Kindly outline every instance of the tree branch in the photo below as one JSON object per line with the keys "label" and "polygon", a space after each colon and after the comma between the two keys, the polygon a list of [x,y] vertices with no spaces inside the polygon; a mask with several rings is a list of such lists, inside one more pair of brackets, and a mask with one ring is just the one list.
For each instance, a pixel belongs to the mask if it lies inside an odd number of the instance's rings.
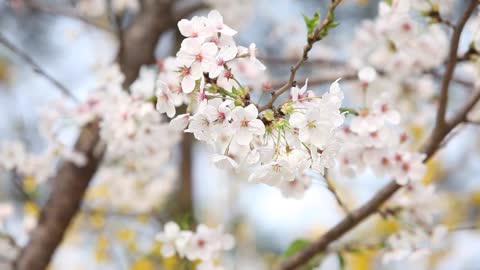
{"label": "tree branch", "polygon": [[51,14],[51,15],[72,18],[101,30],[108,32],[113,32],[113,29],[97,21],[82,15],[78,13],[76,9],[63,7],[59,4],[53,5],[40,1],[34,0],[25,0],[25,5],[31,9],[44,13]]}
{"label": "tree branch", "polygon": [[287,91],[294,85],[296,73],[302,65],[308,58],[308,54],[312,48],[314,43],[322,39],[321,32],[325,30],[332,22],[333,18],[330,14],[333,13],[336,8],[343,0],[333,0],[330,5],[327,13],[325,18],[321,24],[314,31],[312,36],[307,38],[307,43],[303,50],[302,56],[295,65],[291,67],[290,76],[288,82],[279,89],[271,93],[272,96],[268,102],[262,106],[259,107],[258,111],[261,112],[267,109],[271,108],[277,98]]}
{"label": "tree branch", "polygon": [[[310,86],[314,85],[318,85],[326,83],[331,83],[337,79],[342,77],[342,81],[349,81],[356,80],[357,78],[357,74],[353,71],[347,71],[343,72],[339,72],[341,73],[325,76],[314,77],[308,78],[308,83]],[[277,88],[282,86],[289,82],[274,82],[272,86],[273,88]],[[300,79],[297,81],[306,81],[306,79]]]}
{"label": "tree branch", "polygon": [[[288,270],[295,269],[307,262],[318,253],[326,250],[329,244],[338,239],[376,211],[384,203],[397,191],[402,187],[393,180],[384,187],[365,204],[345,217],[341,222],[336,225],[321,237],[296,254],[284,261],[279,267],[280,270]],[[473,108],[480,98],[480,91],[473,95],[469,102],[448,122],[445,121],[445,113],[447,101],[443,99],[448,98],[448,94],[443,93],[448,91],[449,85],[456,63],[456,53],[458,46],[459,37],[466,21],[478,4],[477,0],[472,0],[457,26],[452,39],[446,77],[442,83],[442,95],[446,95],[442,98],[441,104],[446,104],[439,107],[438,114],[443,114],[440,125],[436,125],[435,129],[428,144],[423,148],[426,155],[424,162],[426,162],[435,154],[445,137],[459,124],[466,120],[468,112]]]}
{"label": "tree branch", "polygon": [[[450,45],[448,61],[446,69],[441,85],[441,89],[438,112],[437,114],[434,133],[435,134],[439,132],[445,124],[445,118],[448,105],[449,86],[453,76],[456,66],[458,60],[457,55],[458,48],[461,34],[466,23],[468,19],[474,11],[478,4],[478,2],[474,0],[471,0],[466,10],[460,20],[454,28],[454,30]],[[439,136],[440,134],[435,135]]]}
{"label": "tree branch", "polygon": [[50,82],[57,88],[66,96],[72,99],[74,102],[79,103],[79,101],[73,94],[70,90],[50,75],[39,66],[29,55],[19,48],[17,47],[4,36],[0,32],[0,44],[4,45],[7,48],[24,61],[31,66],[36,73],[42,76]]}
{"label": "tree branch", "polygon": [[98,167],[103,153],[97,153],[96,148],[99,138],[99,127],[98,122],[86,126],[82,131],[75,146],[75,150],[84,154],[87,158],[87,164],[82,167],[76,166],[73,162],[67,161],[62,164],[56,176],[53,181],[53,188],[48,200],[42,210],[38,221],[38,225],[31,233],[29,242],[26,246],[20,253],[15,265],[15,269],[22,270],[42,270],[46,268],[56,247],[59,245],[63,238],[65,231],[73,217],[80,208],[83,195],[91,179]]}

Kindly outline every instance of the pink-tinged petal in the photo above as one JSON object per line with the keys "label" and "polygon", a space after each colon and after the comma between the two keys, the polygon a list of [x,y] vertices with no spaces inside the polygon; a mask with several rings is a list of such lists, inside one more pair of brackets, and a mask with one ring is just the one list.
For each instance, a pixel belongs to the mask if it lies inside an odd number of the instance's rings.
{"label": "pink-tinged petal", "polygon": [[224,70],[223,66],[213,65],[211,65],[210,68],[209,74],[209,78],[215,78],[219,76],[223,71]]}
{"label": "pink-tinged petal", "polygon": [[308,143],[310,139],[311,135],[310,137],[310,133],[309,131],[304,129],[300,129],[299,132],[299,139],[301,142]]}
{"label": "pink-tinged petal", "polygon": [[179,30],[182,35],[186,37],[191,37],[191,36],[193,32],[193,23],[190,21],[186,19],[183,19],[179,21],[177,25],[178,25]]}
{"label": "pink-tinged petal", "polygon": [[208,43],[204,43],[201,47],[201,51],[202,55],[207,56],[214,56],[218,52],[218,48],[217,45],[211,42],[206,42]]}
{"label": "pink-tinged petal", "polygon": [[307,121],[305,115],[301,113],[293,113],[290,117],[289,122],[292,127],[297,128],[302,128],[306,126]]}
{"label": "pink-tinged petal", "polygon": [[202,44],[204,41],[204,39],[202,38],[186,38],[188,39],[184,39],[181,44],[181,50],[186,52],[190,54],[198,54],[200,51]]}
{"label": "pink-tinged petal", "polygon": [[161,252],[162,256],[166,258],[171,257],[175,255],[175,248],[170,244],[163,244],[161,248]]}
{"label": "pink-tinged petal", "polygon": [[330,136],[330,131],[326,130],[317,127],[317,128],[311,131],[310,134],[310,142],[314,145],[321,149],[325,149],[324,148],[327,143],[328,139]]}
{"label": "pink-tinged petal", "polygon": [[331,93],[337,93],[341,92],[341,89],[339,83],[337,83],[341,80],[340,78],[338,79],[331,84],[329,91]]}
{"label": "pink-tinged petal", "polygon": [[388,115],[387,121],[388,120],[391,124],[398,125],[400,122],[400,115],[398,111],[391,111]]}
{"label": "pink-tinged petal", "polygon": [[233,46],[226,46],[228,47],[223,47],[220,52],[220,57],[226,62],[231,60],[235,58],[237,54],[238,50],[237,47]]}
{"label": "pink-tinged petal", "polygon": [[258,110],[256,106],[252,104],[251,104],[246,107],[245,108],[245,118],[250,121],[257,118],[258,114]]}
{"label": "pink-tinged petal", "polygon": [[222,30],[220,30],[221,33],[226,35],[229,36],[233,36],[237,34],[237,31],[224,24],[222,28]]}
{"label": "pink-tinged petal", "polygon": [[249,124],[250,130],[255,134],[259,135],[263,135],[265,132],[265,127],[262,121],[258,119],[255,119],[249,122]]}
{"label": "pink-tinged petal", "polygon": [[193,55],[181,50],[175,55],[177,56],[176,59],[179,66],[185,66],[190,67],[195,60],[195,58]]}
{"label": "pink-tinged petal", "polygon": [[223,23],[223,16],[216,10],[211,10],[208,15],[208,19],[212,22],[217,23]]}
{"label": "pink-tinged petal", "polygon": [[236,142],[240,145],[249,145],[252,139],[252,134],[247,128],[241,127],[235,134],[235,138]]}
{"label": "pink-tinged petal", "polygon": [[237,169],[239,166],[237,162],[231,158],[225,155],[216,155],[212,157],[212,161],[218,169]]}
{"label": "pink-tinged petal", "polygon": [[255,57],[254,62],[255,66],[260,70],[266,70],[266,66],[257,59]]}
{"label": "pink-tinged petal", "polygon": [[395,180],[397,183],[398,184],[402,186],[403,186],[409,183],[409,181],[408,177],[404,176],[400,177],[396,177]]}
{"label": "pink-tinged petal", "polygon": [[157,92],[168,92],[166,91],[170,92],[168,85],[164,82],[160,80],[157,80]]}
{"label": "pink-tinged petal", "polygon": [[222,75],[220,75],[217,80],[217,85],[225,89],[226,91],[231,92],[233,87],[233,80],[231,80],[227,78]]}
{"label": "pink-tinged petal", "polygon": [[196,62],[195,63],[194,62],[190,68],[190,76],[195,80],[199,79],[203,77],[203,72],[202,65],[200,63]]}
{"label": "pink-tinged petal", "polygon": [[171,128],[176,131],[183,131],[187,127],[189,122],[190,116],[189,114],[182,114],[180,115],[179,115],[170,121],[169,126]]}
{"label": "pink-tinged petal", "polygon": [[188,76],[184,77],[181,83],[182,91],[185,93],[190,93],[194,90],[196,82],[195,81],[191,76]]}
{"label": "pink-tinged petal", "polygon": [[290,95],[293,101],[297,101],[299,98],[299,93],[300,89],[297,87],[292,87],[290,91]]}
{"label": "pink-tinged petal", "polygon": [[175,222],[169,221],[171,222],[167,222],[164,227],[164,233],[168,236],[175,236],[180,232],[180,228]]}
{"label": "pink-tinged petal", "polygon": [[304,85],[300,90],[300,95],[302,95],[302,96],[306,93],[308,85],[308,78],[307,78]]}
{"label": "pink-tinged petal", "polygon": [[170,102],[169,104],[168,102],[166,109],[166,113],[169,118],[173,118],[171,117],[175,116],[176,110],[174,104]]}
{"label": "pink-tinged petal", "polygon": [[232,120],[233,118],[235,124],[235,122],[239,122],[243,120],[244,120],[245,116],[245,112],[243,108],[241,107],[235,107],[232,111]]}

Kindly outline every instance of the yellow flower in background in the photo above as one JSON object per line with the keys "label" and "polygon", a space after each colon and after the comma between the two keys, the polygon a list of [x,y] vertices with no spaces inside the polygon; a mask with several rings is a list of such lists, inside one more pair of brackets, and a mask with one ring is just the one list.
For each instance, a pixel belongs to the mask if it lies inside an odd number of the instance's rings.
{"label": "yellow flower in background", "polygon": [[376,252],[374,251],[367,251],[365,250],[358,253],[348,253],[344,255],[346,266],[351,270],[368,270],[372,269],[372,265]]}
{"label": "yellow flower in background", "polygon": [[164,269],[167,270],[174,270],[178,269],[179,263],[179,261],[177,257],[175,256],[174,256],[167,258],[163,258],[162,263]]}
{"label": "yellow flower in background", "polygon": [[103,228],[105,225],[105,214],[101,211],[94,211],[90,216],[89,220],[91,224],[94,228],[99,229]]}
{"label": "yellow flower in background", "polygon": [[426,172],[423,179],[422,178],[422,183],[428,185],[428,184],[432,184],[435,180],[439,179],[443,172],[442,171],[442,166],[441,162],[437,159],[433,159],[429,160],[426,164]]}
{"label": "yellow flower in background", "polygon": [[27,215],[35,217],[39,217],[38,216],[40,212],[40,210],[39,208],[35,203],[31,201],[26,201],[24,205],[24,210],[26,214]]}
{"label": "yellow flower in background", "polygon": [[23,180],[23,186],[25,190],[28,194],[30,194],[36,191],[37,187],[37,183],[35,178],[32,176],[25,176]]}
{"label": "yellow flower in background", "polygon": [[154,270],[154,264],[149,260],[145,258],[143,258],[139,260],[135,262],[134,262],[130,268],[130,270]]}
{"label": "yellow flower in background", "polygon": [[99,235],[99,238],[98,236],[96,244],[95,249],[95,257],[98,262],[104,262],[108,260],[109,258],[109,248],[110,244],[106,236],[104,235]]}
{"label": "yellow flower in background", "polygon": [[136,234],[133,230],[129,229],[118,229],[116,233],[116,238],[125,244],[126,244],[128,249],[133,252],[136,251]]}
{"label": "yellow flower in background", "polygon": [[89,188],[86,197],[89,199],[97,199],[106,198],[108,194],[108,188],[104,185],[96,185],[96,186]]}

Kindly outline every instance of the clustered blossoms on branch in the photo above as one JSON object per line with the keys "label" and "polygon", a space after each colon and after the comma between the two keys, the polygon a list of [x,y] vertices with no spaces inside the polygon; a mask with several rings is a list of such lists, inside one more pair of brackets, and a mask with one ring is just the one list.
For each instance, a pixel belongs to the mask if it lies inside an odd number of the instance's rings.
{"label": "clustered blossoms on branch", "polygon": [[384,93],[382,96],[374,100],[369,107],[361,108],[358,116],[354,116],[351,120],[350,126],[345,125],[340,134],[342,145],[338,158],[340,162],[340,170],[350,177],[366,168],[371,168],[379,176],[386,176],[393,177],[399,185],[404,185],[412,181],[418,181],[422,179],[425,172],[426,168],[423,162],[425,155],[409,151],[407,145],[408,135],[394,128],[394,125],[398,125],[400,121],[400,116],[398,112],[392,108],[388,94]]}
{"label": "clustered blossoms on branch", "polygon": [[393,261],[412,260],[419,259],[430,254],[434,250],[443,248],[445,245],[446,235],[449,229],[444,225],[439,223],[442,217],[441,212],[442,198],[435,191],[435,187],[432,185],[427,186],[421,183],[411,183],[392,198],[385,211],[387,216],[392,215],[398,223],[402,225],[401,229],[388,237],[385,242],[385,249],[382,260],[386,263]]}
{"label": "clustered blossoms on branch", "polygon": [[426,14],[438,14],[433,12],[438,11],[438,7],[432,4],[429,9],[422,9],[430,6],[425,3],[418,5],[414,3],[423,1],[405,1],[394,1],[390,4],[384,1],[379,2],[379,16],[374,20],[365,20],[357,31],[352,50],[354,54],[352,60],[354,66],[359,66],[370,65],[378,69],[386,72],[399,79],[402,79],[413,74],[419,75],[422,72],[437,67],[443,63],[447,55],[448,42],[447,35],[444,29],[434,21],[418,20],[411,14],[423,12]]}
{"label": "clustered blossoms on branch", "polygon": [[[249,181],[266,184],[280,188],[285,196],[300,198],[310,185],[311,180],[307,173],[310,169],[322,175],[326,168],[332,168],[336,162],[336,155],[345,143],[342,160],[352,159],[364,152],[369,155],[377,154],[379,159],[388,159],[391,175],[397,177],[399,182],[405,183],[411,180],[418,180],[423,174],[422,156],[401,149],[405,143],[386,123],[394,125],[399,124],[398,114],[383,101],[377,101],[369,114],[367,108],[363,108],[361,116],[352,120],[357,138],[349,141],[339,129],[344,122],[345,114],[340,111],[343,95],[338,80],[331,85],[328,92],[320,96],[307,89],[308,80],[302,88],[295,86],[290,90],[290,98],[277,106],[258,112],[259,106],[252,101],[250,88],[242,84],[237,78],[238,72],[232,68],[237,62],[246,61],[260,70],[266,69],[255,57],[255,44],[250,45],[248,49],[240,46],[236,46],[232,37],[237,32],[224,24],[222,16],[216,11],[211,11],[207,17],[195,17],[190,20],[181,20],[178,24],[180,31],[185,37],[176,58],[164,60],[156,85],[157,110],[171,117],[176,113],[175,107],[187,103],[189,112],[176,116],[169,125],[178,130],[193,133],[194,137],[211,145],[216,153],[211,159],[218,168],[237,171],[251,167]],[[347,152],[355,147],[356,151],[349,156]],[[371,147],[376,147],[378,151],[374,153]],[[377,159],[369,165],[376,166]],[[346,170],[354,164],[346,164]]]}
{"label": "clustered blossoms on branch", "polygon": [[189,105],[189,113],[180,115],[172,120],[171,126],[192,133],[196,139],[207,142],[218,152],[211,158],[217,167],[236,171],[250,166],[255,168],[248,180],[279,187],[285,195],[301,196],[311,181],[305,174],[306,169],[312,168],[322,173],[324,168],[333,166],[333,159],[338,147],[335,137],[335,131],[343,122],[345,116],[339,111],[343,95],[337,81],[332,85],[330,92],[318,97],[304,87],[300,90],[296,87],[292,88],[292,99],[287,101],[276,109],[259,112],[257,105],[252,101],[249,87],[242,85],[236,76],[241,72],[234,69],[238,62],[246,62],[260,70],[266,69],[255,57],[256,47],[253,43],[248,48],[236,46],[232,37],[237,32],[224,24],[221,15],[216,11],[211,11],[207,17],[195,17],[190,20],[181,20],[178,25],[181,33],[186,37],[175,59],[168,59],[164,63],[164,68],[170,72],[161,72],[157,84],[157,110],[171,117],[175,112],[175,107],[185,102]]}
{"label": "clustered blossoms on branch", "polygon": [[163,232],[160,232],[155,239],[161,243],[161,252],[162,256],[168,258],[168,257],[177,256],[193,262],[199,260],[200,262],[195,269],[204,270],[219,270],[224,269],[221,264],[221,260],[222,252],[230,250],[234,247],[235,243],[234,238],[228,234],[223,234],[223,230],[222,227],[214,228],[210,228],[203,224],[198,225],[195,232],[187,230],[181,230],[179,226],[174,222],[170,221],[165,224]]}
{"label": "clustered blossoms on branch", "polygon": [[108,187],[106,196],[90,200],[91,204],[99,207],[126,210],[136,213],[148,213],[161,206],[167,199],[169,194],[174,188],[174,183],[177,176],[176,168],[170,163],[172,147],[181,139],[180,134],[169,126],[164,117],[157,112],[153,103],[144,96],[146,90],[154,91],[155,86],[155,75],[143,70],[138,79],[132,84],[130,94],[122,88],[124,78],[117,65],[101,71],[100,90],[90,94],[85,103],[81,104],[72,114],[78,125],[83,125],[95,119],[101,119],[100,126],[100,135],[107,147],[102,164],[95,178],[95,187]]}

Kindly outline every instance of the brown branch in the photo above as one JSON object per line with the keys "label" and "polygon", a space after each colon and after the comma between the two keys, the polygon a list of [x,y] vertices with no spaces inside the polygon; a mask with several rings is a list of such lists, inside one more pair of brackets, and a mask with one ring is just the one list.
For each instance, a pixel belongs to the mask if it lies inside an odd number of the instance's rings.
{"label": "brown branch", "polygon": [[[329,244],[338,239],[376,211],[384,203],[397,191],[402,187],[393,180],[383,188],[366,203],[362,206],[348,215],[339,223],[332,228],[320,238],[315,241],[299,252],[286,260],[280,265],[279,270],[288,270],[295,269],[304,264],[317,254],[326,250]],[[436,126],[434,131],[428,144],[423,148],[426,155],[424,162],[426,162],[435,154],[445,137],[459,124],[466,120],[468,112],[473,108],[480,98],[480,91],[478,91],[463,108],[450,121],[446,122],[443,114],[440,126]],[[469,5],[462,18],[456,27],[456,32],[460,31],[468,18],[478,4],[477,0],[472,0]],[[453,34],[451,48],[454,53],[450,53],[449,65],[456,65],[456,48],[458,48],[458,41],[461,33]],[[448,80],[442,83],[442,92],[448,92],[449,84],[455,67],[449,67],[447,72]],[[439,108],[439,114],[446,113]],[[444,100],[442,104],[446,104],[448,100]],[[447,93],[446,98],[449,98]]]}
{"label": "brown branch", "polygon": [[328,175],[328,170],[326,170],[324,179],[327,185],[328,190],[332,193],[337,203],[343,211],[343,213],[348,215],[350,211],[346,205],[340,197],[335,186],[330,179]]}
{"label": "brown branch", "polygon": [[140,15],[136,17],[134,21],[124,32],[120,45],[118,57],[118,61],[125,76],[125,86],[130,85],[138,76],[139,71],[141,67],[146,64],[155,64],[155,59],[154,52],[159,38],[161,34],[171,28],[176,23],[171,12],[173,1],[145,0],[145,7]]}
{"label": "brown branch", "polygon": [[95,151],[99,138],[99,127],[98,123],[93,123],[85,127],[82,131],[75,146],[75,150],[86,155],[88,161],[85,166],[80,167],[69,161],[63,163],[52,183],[53,187],[52,192],[41,213],[38,221],[38,225],[31,233],[29,242],[26,246],[20,253],[15,265],[15,269],[24,270],[41,270],[46,268],[54,251],[62,240],[66,229],[74,216],[80,207],[83,195],[86,189],[100,162],[102,154]]}
{"label": "brown branch", "polygon": [[466,23],[468,19],[477,7],[478,3],[477,1],[471,0],[466,10],[460,20],[454,28],[453,35],[451,39],[449,52],[448,61],[446,69],[441,85],[441,89],[438,112],[436,118],[436,120],[434,132],[434,136],[441,136],[440,132],[445,124],[445,118],[448,105],[449,87],[451,81],[455,70],[458,59],[457,57],[457,53],[461,34]]}
{"label": "brown branch", "polygon": [[323,38],[321,32],[325,30],[332,22],[333,18],[330,14],[333,13],[336,8],[343,0],[333,0],[330,5],[327,13],[325,18],[321,24],[316,28],[312,35],[307,38],[307,43],[303,50],[302,57],[291,67],[289,79],[287,83],[277,90],[271,93],[272,96],[268,102],[262,106],[259,107],[258,111],[261,112],[272,107],[276,99],[291,88],[294,85],[296,73],[302,65],[308,58],[308,54],[312,48],[315,42],[319,41]]}
{"label": "brown branch", "polygon": [[0,33],[0,43],[11,51],[25,62],[31,66],[34,71],[38,74],[42,76],[50,82],[57,88],[66,96],[70,98],[75,102],[78,103],[79,101],[73,94],[71,91],[41,68],[28,54],[16,46]]}
{"label": "brown branch", "polygon": [[[263,62],[270,64],[295,64],[298,60],[299,59],[291,57],[285,58],[278,57],[272,56],[262,56],[258,57],[258,59]],[[303,64],[306,65],[319,65],[338,66],[345,66],[347,62],[340,60],[324,59],[318,58],[316,59],[310,59]]]}

